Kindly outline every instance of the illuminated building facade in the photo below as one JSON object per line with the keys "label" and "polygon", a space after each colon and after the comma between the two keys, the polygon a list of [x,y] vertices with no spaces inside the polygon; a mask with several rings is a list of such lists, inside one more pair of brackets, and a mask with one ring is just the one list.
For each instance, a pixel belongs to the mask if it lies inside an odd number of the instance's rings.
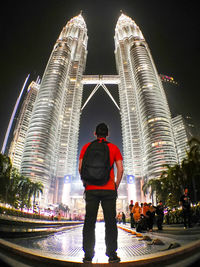
{"label": "illuminated building facade", "polygon": [[163,164],[173,165],[177,162],[177,158],[172,128],[171,116],[165,94],[148,46],[141,31],[134,21],[122,13],[118,20],[115,31],[115,52],[117,68],[121,83],[119,85],[120,109],[121,114],[122,132],[124,156],[125,175],[127,175],[129,199],[134,199],[142,200],[141,187],[144,180],[148,180],[152,178],[158,178],[164,169]]}
{"label": "illuminated building facade", "polygon": [[69,198],[70,186],[70,180],[74,173],[77,155],[77,150],[82,92],[83,85],[81,83],[82,76],[85,66],[87,51],[87,31],[85,22],[81,14],[69,21],[62,31],[54,47],[45,70],[41,83],[40,89],[35,103],[28,131],[22,160],[21,169],[22,174],[28,176],[33,180],[42,182],[44,186],[44,192],[42,196],[41,203],[53,203],[53,192],[51,193],[52,185],[58,187],[56,181],[56,177],[62,177],[68,174],[65,185],[64,192]]}
{"label": "illuminated building facade", "polygon": [[13,167],[17,168],[18,170],[20,169],[23,152],[25,141],[27,131],[33,108],[39,88],[39,83],[33,81],[29,86],[20,110],[19,116],[18,116],[14,131],[13,132],[13,138],[9,148],[8,155],[10,158],[12,162]]}
{"label": "illuminated building facade", "polygon": [[[164,169],[163,164],[173,165],[177,162],[177,158],[173,133],[171,117],[165,94],[148,46],[139,28],[131,18],[122,14],[118,20],[115,31],[115,52],[118,75],[83,75],[86,63],[88,37],[86,25],[81,13],[69,21],[62,31],[54,47],[45,70],[34,106],[27,133],[21,165],[21,172],[33,180],[42,182],[44,186],[44,192],[39,204],[56,203],[60,202],[70,205],[70,208],[76,206],[73,202],[75,198],[79,199],[83,197],[75,194],[75,190],[80,191],[81,182],[76,179],[77,173],[77,154],[80,118],[81,112],[95,93],[100,87],[104,89],[119,111],[121,116],[125,176],[123,180],[123,187],[127,190],[125,195],[123,188],[123,210],[125,206],[131,199],[143,202],[142,186],[144,182],[152,178],[158,178]],[[117,104],[107,88],[106,84],[118,84],[120,105]],[[97,84],[84,104],[82,105],[83,86],[89,84]]]}
{"label": "illuminated building facade", "polygon": [[182,161],[186,156],[186,151],[189,150],[187,130],[187,127],[182,116],[183,115],[179,115],[173,118],[172,119],[173,127],[175,142],[177,151],[178,161],[180,164]]}

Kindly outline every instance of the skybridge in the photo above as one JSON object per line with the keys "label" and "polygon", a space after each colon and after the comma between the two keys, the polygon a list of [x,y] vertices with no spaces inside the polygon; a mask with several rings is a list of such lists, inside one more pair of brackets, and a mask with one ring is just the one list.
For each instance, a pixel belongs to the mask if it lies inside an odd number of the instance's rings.
{"label": "skybridge", "polygon": [[85,102],[81,109],[82,110],[83,110],[89,101],[94,95],[100,87],[102,87],[111,99],[116,107],[120,110],[120,108],[111,94],[108,89],[106,85],[118,85],[120,82],[120,77],[117,75],[84,75],[82,79],[82,84],[85,85],[96,85],[91,93]]}

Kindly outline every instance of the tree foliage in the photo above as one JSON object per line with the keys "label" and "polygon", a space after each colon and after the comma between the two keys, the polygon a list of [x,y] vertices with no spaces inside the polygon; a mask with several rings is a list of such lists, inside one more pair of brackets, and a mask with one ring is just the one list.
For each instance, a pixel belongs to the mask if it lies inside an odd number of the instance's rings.
{"label": "tree foliage", "polygon": [[150,195],[155,193],[157,201],[161,199],[167,205],[170,207],[177,206],[179,202],[180,196],[182,195],[184,187],[188,187],[190,193],[191,199],[195,202],[200,201],[200,142],[197,138],[192,138],[189,142],[190,149],[186,152],[186,156],[183,160],[181,164],[177,164],[173,166],[167,165],[163,165],[167,168],[161,175],[160,179],[152,179],[148,181],[148,182],[144,184],[143,189],[144,194],[147,194],[148,190],[150,190]]}
{"label": "tree foliage", "polygon": [[0,154],[0,180],[1,184],[0,189],[0,201],[9,204],[14,207],[23,209],[25,207],[29,208],[31,205],[31,199],[33,199],[33,205],[35,204],[36,196],[37,198],[41,192],[42,195],[43,191],[43,184],[40,182],[35,182],[31,181],[31,179],[20,174],[18,170],[16,168],[12,168],[12,164],[11,163],[10,158],[4,155]]}

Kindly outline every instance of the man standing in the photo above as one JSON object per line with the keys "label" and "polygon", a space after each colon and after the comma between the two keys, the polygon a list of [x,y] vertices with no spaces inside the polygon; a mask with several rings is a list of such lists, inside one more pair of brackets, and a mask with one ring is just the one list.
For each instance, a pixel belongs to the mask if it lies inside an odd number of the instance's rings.
{"label": "man standing", "polygon": [[188,188],[186,187],[185,186],[184,193],[181,197],[180,200],[180,204],[182,207],[184,223],[184,229],[188,228],[187,227],[187,223],[189,228],[190,226],[191,228],[191,218],[190,220],[191,214],[191,206],[190,208],[191,203],[190,199],[188,195]]}
{"label": "man standing", "polygon": [[164,209],[162,201],[160,201],[158,206],[156,208],[157,220],[157,224],[158,230],[162,230],[163,229],[162,225],[163,223],[164,213]]}
{"label": "man standing", "polygon": [[[118,257],[116,252],[117,248],[117,239],[118,231],[117,233],[116,214],[116,206],[117,190],[121,181],[123,173],[123,169],[122,156],[117,146],[111,143],[107,142],[106,138],[108,135],[108,126],[104,123],[100,123],[102,124],[97,125],[95,133],[98,143],[106,143],[109,149],[110,167],[111,168],[109,178],[105,184],[101,185],[97,185],[83,181],[85,187],[85,191],[86,211],[84,224],[83,231],[83,249],[85,253],[85,257],[83,259],[84,263],[91,263],[94,256],[95,238],[95,227],[99,205],[101,203],[103,211],[105,223],[105,232],[106,254],[109,258],[110,263],[120,262],[120,258]],[[84,156],[89,147],[92,143],[87,143],[89,144],[84,145],[81,151],[79,159],[79,169],[80,175],[82,172],[82,165],[84,161]],[[113,164],[115,163],[117,169],[116,182],[115,180]]]}
{"label": "man standing", "polygon": [[133,210],[134,205],[133,204],[133,200],[130,200],[129,208],[130,214],[130,218],[131,228],[134,228],[135,224],[132,210]]}

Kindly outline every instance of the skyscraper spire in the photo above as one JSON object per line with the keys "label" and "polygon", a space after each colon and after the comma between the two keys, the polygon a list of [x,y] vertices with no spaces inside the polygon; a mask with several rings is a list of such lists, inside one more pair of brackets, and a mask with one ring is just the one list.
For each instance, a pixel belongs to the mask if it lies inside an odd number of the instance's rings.
{"label": "skyscraper spire", "polygon": [[140,40],[144,39],[143,35],[140,29],[137,25],[133,19],[123,13],[122,12],[118,19],[115,30],[115,39],[119,41],[120,40],[124,39],[125,36],[129,38],[132,37],[136,38],[139,40]]}

